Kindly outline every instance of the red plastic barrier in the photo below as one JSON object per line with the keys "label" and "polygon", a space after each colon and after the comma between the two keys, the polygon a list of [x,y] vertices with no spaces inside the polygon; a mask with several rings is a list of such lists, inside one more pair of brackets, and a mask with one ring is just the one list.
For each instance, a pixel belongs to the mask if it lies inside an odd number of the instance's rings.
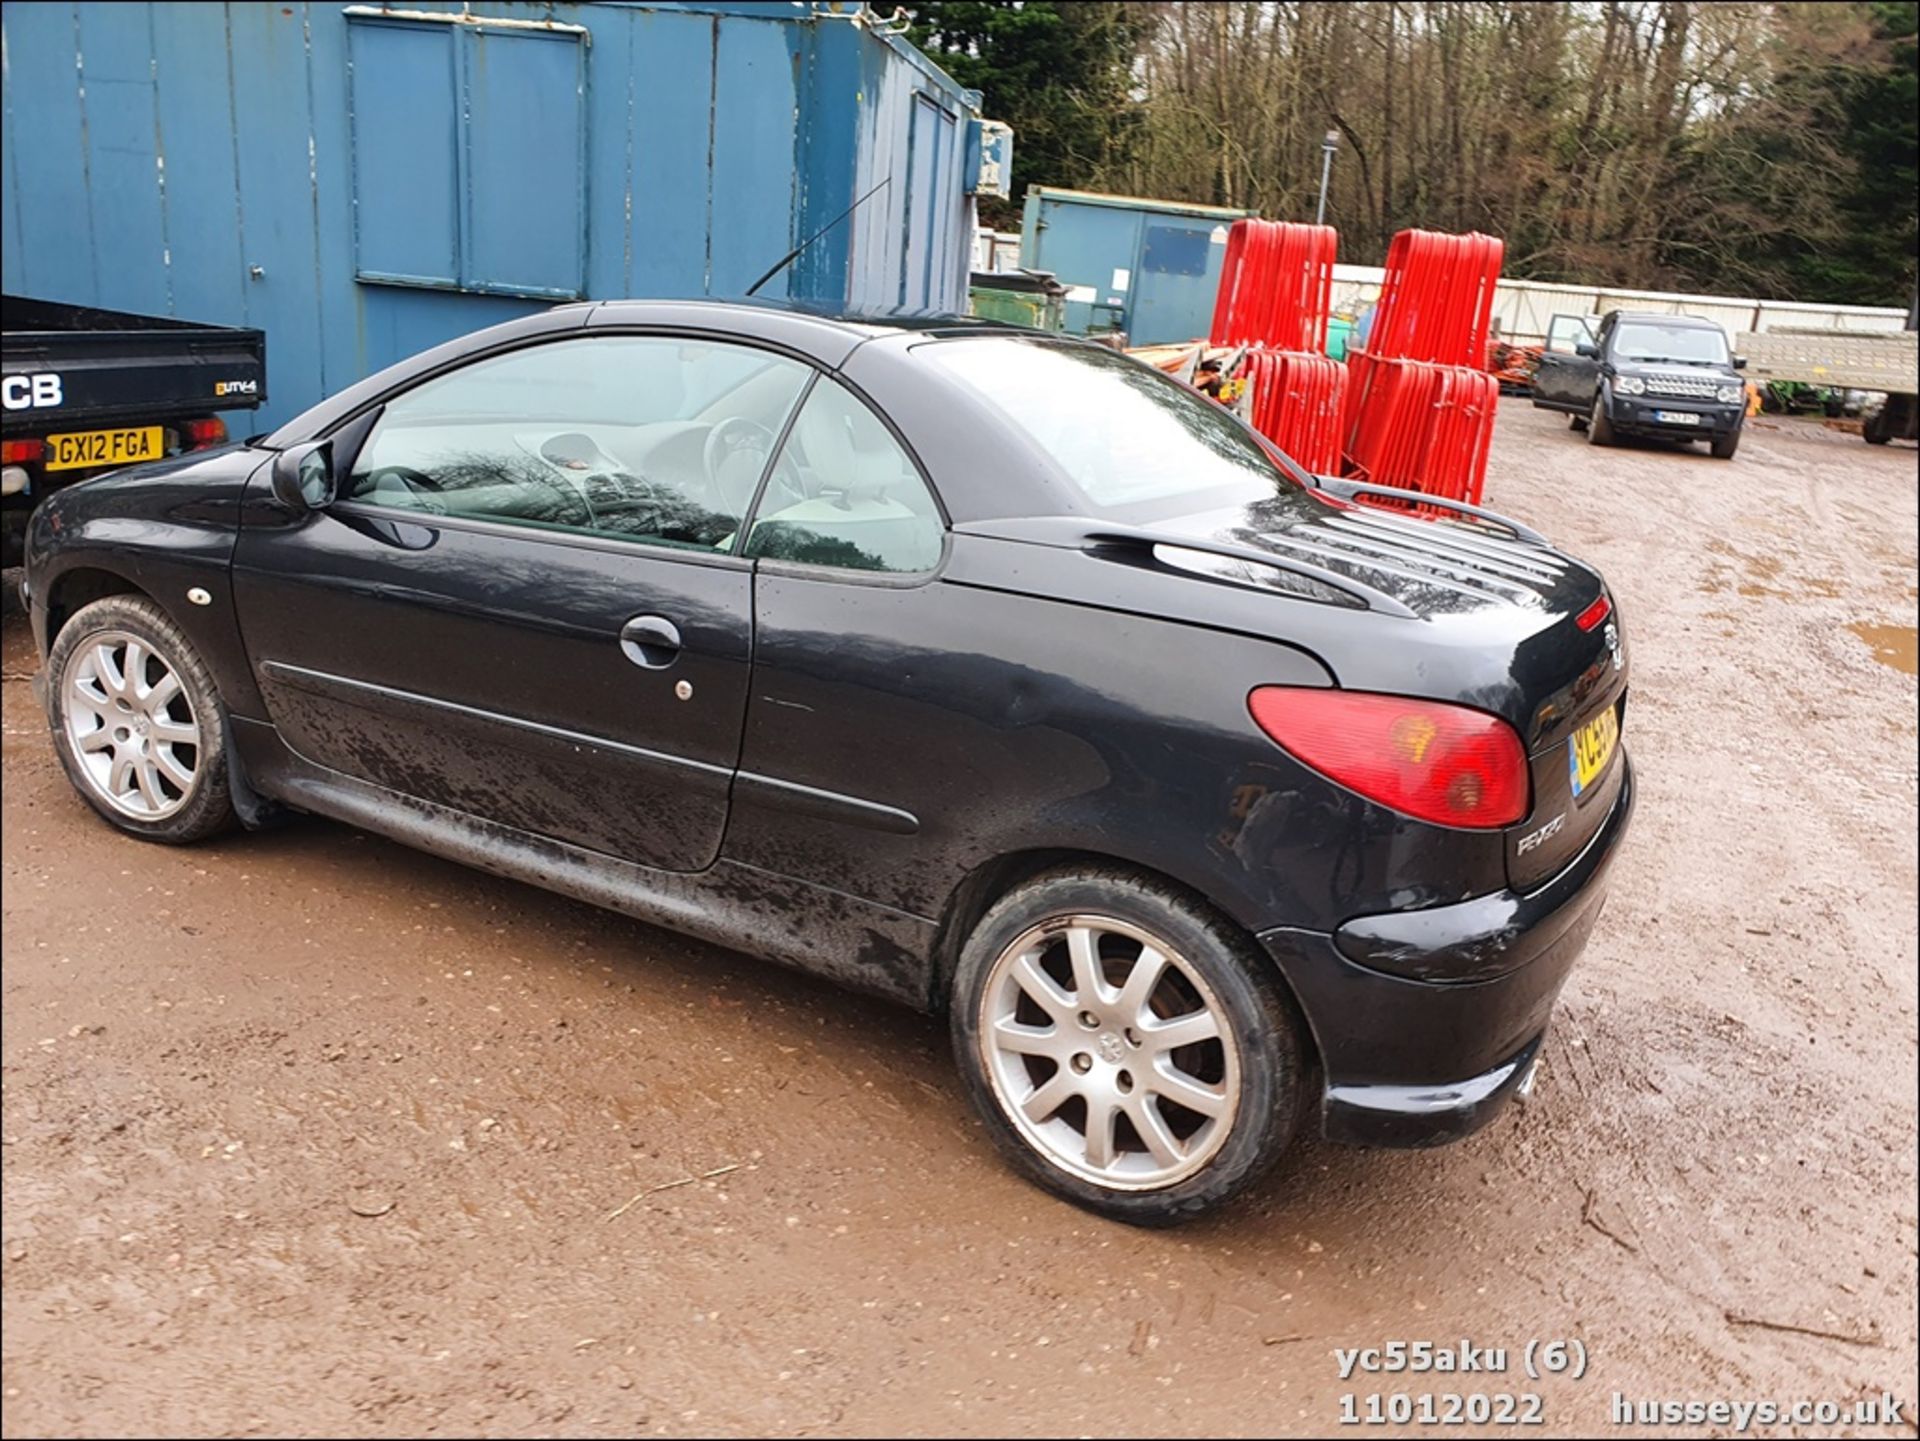
{"label": "red plastic barrier", "polygon": [[1449,365],[1482,366],[1504,246],[1502,240],[1481,234],[1455,235],[1407,229],[1395,235],[1389,247],[1383,281],[1367,348],[1377,355]]}
{"label": "red plastic barrier", "polygon": [[1346,354],[1345,362],[1349,373],[1349,381],[1343,401],[1341,430],[1344,452],[1351,455],[1357,443],[1356,428],[1363,399],[1370,393],[1375,365],[1375,356],[1369,351],[1357,349],[1350,344]]}
{"label": "red plastic barrier", "polygon": [[1264,221],[1249,218],[1234,222],[1229,233],[1210,335],[1212,345],[1259,345],[1287,351],[1324,353],[1331,301],[1331,281],[1338,234],[1330,227]]}
{"label": "red plastic barrier", "polygon": [[1354,354],[1345,411],[1346,475],[1378,483],[1478,504],[1483,494],[1488,451],[1499,391],[1496,378],[1478,369],[1358,353]]}
{"label": "red plastic barrier", "polygon": [[1209,343],[1215,346],[1225,345],[1235,304],[1236,288],[1240,279],[1243,257],[1249,229],[1244,222],[1237,221],[1230,227],[1209,335]]}
{"label": "red plastic barrier", "polygon": [[1245,355],[1239,373],[1247,377],[1252,387],[1250,418],[1255,428],[1307,470],[1320,474],[1337,474],[1341,456],[1341,421],[1349,376],[1345,367],[1322,354],[1255,349]]}
{"label": "red plastic barrier", "polygon": [[1479,234],[1455,235],[1409,230],[1393,237],[1366,350],[1349,352],[1350,381],[1342,418],[1346,474],[1379,483],[1477,503],[1481,497],[1499,385],[1484,369],[1494,295],[1504,247],[1499,239]]}
{"label": "red plastic barrier", "polygon": [[1347,475],[1472,503],[1481,497],[1499,383],[1483,370],[1494,295],[1504,248],[1497,238],[1408,230],[1393,237],[1368,345],[1339,367],[1324,357],[1336,234],[1331,228],[1245,219],[1233,223],[1210,333],[1213,345],[1252,345],[1241,369],[1254,386],[1251,418],[1255,428],[1309,469],[1325,473],[1343,464]]}

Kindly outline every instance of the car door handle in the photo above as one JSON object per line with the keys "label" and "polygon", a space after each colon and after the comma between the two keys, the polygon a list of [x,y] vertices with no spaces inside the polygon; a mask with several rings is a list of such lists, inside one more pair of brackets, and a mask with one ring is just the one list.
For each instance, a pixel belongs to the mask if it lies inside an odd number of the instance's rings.
{"label": "car door handle", "polygon": [[681,650],[681,636],[676,626],[666,618],[655,615],[642,615],[630,619],[622,628],[619,639],[621,649],[630,661],[644,668],[663,669],[673,664]]}

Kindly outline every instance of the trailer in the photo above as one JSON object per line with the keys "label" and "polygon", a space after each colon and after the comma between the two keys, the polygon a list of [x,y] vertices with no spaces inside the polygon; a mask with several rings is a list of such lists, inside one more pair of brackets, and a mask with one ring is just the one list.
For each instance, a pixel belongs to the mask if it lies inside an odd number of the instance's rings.
{"label": "trailer", "polygon": [[1871,444],[1883,444],[1894,438],[1914,439],[1916,435],[1916,393],[1920,391],[1920,335],[1913,331],[1871,334],[1824,329],[1792,328],[1740,335],[1735,341],[1736,350],[1746,358],[1748,378],[1760,383],[1787,381],[1833,389],[1884,393],[1886,400],[1867,414],[1862,426],[1863,437]]}
{"label": "trailer", "polygon": [[40,499],[63,486],[112,469],[223,444],[229,436],[219,412],[255,409],[268,398],[263,332],[7,295],[0,302],[0,494],[4,565],[20,563],[28,518]]}
{"label": "trailer", "polygon": [[1748,378],[1761,382],[1792,381],[1821,387],[1911,394],[1920,388],[1920,349],[1915,332],[1864,333],[1833,330],[1792,328],[1741,334],[1734,339],[1735,352],[1746,357]]}

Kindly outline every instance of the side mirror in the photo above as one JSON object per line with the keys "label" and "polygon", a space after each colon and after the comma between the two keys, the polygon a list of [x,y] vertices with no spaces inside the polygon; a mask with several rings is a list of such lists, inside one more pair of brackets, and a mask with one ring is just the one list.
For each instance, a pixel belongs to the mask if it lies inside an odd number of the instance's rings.
{"label": "side mirror", "polygon": [[335,499],[336,485],[330,442],[318,441],[296,445],[278,454],[272,464],[272,491],[277,501],[297,513],[323,509]]}
{"label": "side mirror", "polygon": [[1580,357],[1590,359],[1597,359],[1600,353],[1598,348],[1594,343],[1582,340],[1575,343],[1575,354]]}
{"label": "side mirror", "polygon": [[1737,355],[1732,357],[1731,361],[1732,367],[1735,371],[1743,371],[1747,366],[1747,357]]}

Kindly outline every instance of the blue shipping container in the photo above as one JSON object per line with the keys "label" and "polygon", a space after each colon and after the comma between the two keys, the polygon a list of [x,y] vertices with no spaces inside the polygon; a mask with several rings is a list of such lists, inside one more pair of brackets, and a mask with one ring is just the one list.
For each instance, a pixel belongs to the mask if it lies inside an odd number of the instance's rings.
{"label": "blue shipping container", "polygon": [[270,402],[253,426],[270,426],[391,361],[482,326],[573,298],[739,296],[774,262],[876,185],[882,188],[760,293],[851,305],[964,311],[974,210],[968,148],[980,101],[858,5],[717,3],[375,4],[41,2],[6,5],[1,249],[6,293],[263,328],[268,340]]}
{"label": "blue shipping container", "polygon": [[1033,186],[1024,200],[1020,265],[1052,272],[1068,288],[1065,329],[1073,334],[1125,331],[1131,345],[1141,346],[1205,338],[1209,331],[1230,226],[1234,219],[1257,212]]}

